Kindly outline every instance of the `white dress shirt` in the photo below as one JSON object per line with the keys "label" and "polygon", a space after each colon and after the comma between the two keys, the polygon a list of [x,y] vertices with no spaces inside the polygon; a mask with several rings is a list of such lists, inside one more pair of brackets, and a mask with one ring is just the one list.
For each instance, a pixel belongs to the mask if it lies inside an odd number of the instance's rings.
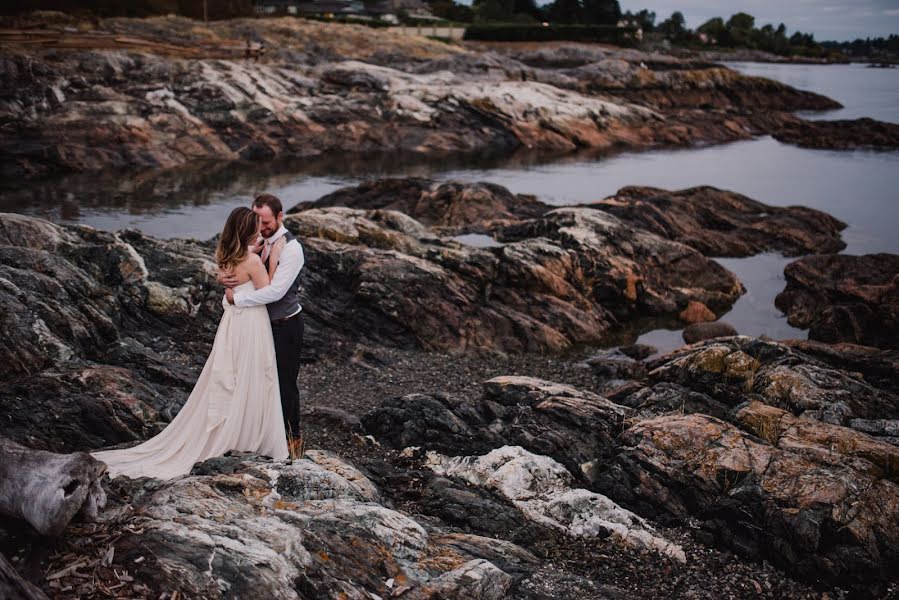
{"label": "white dress shirt", "polygon": [[[297,239],[293,239],[283,247],[275,273],[270,285],[257,290],[244,289],[234,292],[234,305],[241,308],[264,305],[281,300],[304,266],[304,255],[301,245]],[[273,244],[288,232],[283,225],[274,234],[265,240],[270,252]],[[297,311],[289,316],[293,316],[301,311],[301,306]]]}

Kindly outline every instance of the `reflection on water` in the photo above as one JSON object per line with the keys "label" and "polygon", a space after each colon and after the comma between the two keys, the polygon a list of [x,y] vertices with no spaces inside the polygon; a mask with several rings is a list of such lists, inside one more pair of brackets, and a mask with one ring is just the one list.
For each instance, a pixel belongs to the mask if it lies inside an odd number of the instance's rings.
{"label": "reflection on water", "polygon": [[[279,196],[287,207],[323,196],[339,187],[382,176],[420,176],[441,180],[488,181],[508,187],[514,192],[535,194],[540,200],[553,205],[579,204],[607,197],[626,185],[645,185],[671,189],[710,185],[738,192],[773,205],[805,205],[831,213],[850,225],[843,233],[848,253],[899,252],[899,152],[884,153],[816,151],[784,145],[768,137],[701,149],[621,154],[609,157],[574,155],[548,162],[546,158],[522,154],[509,158],[496,157],[423,159],[419,157],[339,158],[246,164],[217,163],[136,174],[82,175],[51,181],[35,182],[0,193],[0,211],[24,212],[61,222],[86,224],[103,229],[137,228],[157,237],[189,237],[207,239],[218,233],[232,207],[248,204],[254,195],[265,190]],[[783,289],[782,268],[789,261],[773,254],[745,259],[721,259],[721,263],[736,274],[749,291],[724,318],[744,334],[804,338],[804,333],[789,326],[773,305],[773,298]],[[680,330],[661,329],[644,334],[639,340],[667,351],[681,345]],[[464,236],[463,243],[486,246],[497,243],[486,236]]]}
{"label": "reflection on water", "polygon": [[[748,258],[720,258],[716,261],[737,275],[747,289],[745,293],[722,319],[734,326],[739,333],[747,335],[760,336],[764,335],[774,339],[806,338],[805,332],[788,324],[785,317],[774,305],[774,298],[784,289],[785,281],[783,270],[786,265],[793,260],[776,254],[762,254]],[[683,345],[682,328],[676,325],[671,329],[659,329],[647,332],[638,338],[638,343],[653,345],[662,353],[675,349]]]}
{"label": "reflection on water", "polygon": [[[428,157],[401,155],[329,156],[262,163],[208,163],[164,171],[78,175],[50,180],[0,183],[0,211],[19,212],[67,223],[80,223],[110,230],[135,227],[157,237],[188,237],[207,239],[218,233],[228,213],[237,205],[248,205],[252,197],[264,190],[278,195],[287,207],[320,197],[340,187],[383,176],[406,176],[494,182],[519,193],[529,193],[552,205],[577,204],[601,199],[630,184],[675,189],[707,185],[735,191],[772,205],[804,205],[825,211],[850,224],[843,236],[848,245],[845,253],[899,252],[899,152],[839,152],[810,150],[782,144],[768,137],[716,147],[610,155],[597,153],[550,157],[524,153],[461,157]],[[852,118],[867,116],[899,123],[899,70],[868,69],[860,65],[795,65],[732,63],[740,72],[774,79],[832,97],[845,105],[844,109],[824,114],[823,118]],[[788,325],[772,304],[783,285],[782,270],[788,260],[773,254],[745,259],[720,259],[721,263],[735,273],[749,290],[724,318],[742,333],[780,338],[805,336]],[[667,350],[681,345],[680,331],[662,329],[643,334],[639,340]],[[496,245],[488,236],[462,236],[461,242],[481,246]]]}
{"label": "reflection on water", "polygon": [[111,230],[133,227],[159,237],[193,237],[207,240],[216,234],[233,206],[248,204],[254,195],[264,190],[278,195],[287,207],[320,197],[339,187],[382,176],[416,176],[467,181],[490,181],[507,187],[517,193],[535,193],[541,201],[556,205],[577,204],[605,198],[626,185],[644,185],[673,189],[710,185],[738,192],[773,205],[805,205],[823,210],[851,224],[844,234],[848,253],[899,252],[899,195],[899,152],[884,153],[807,150],[765,138],[700,149],[619,154],[605,159],[575,154],[554,161],[523,154],[510,158],[490,157],[460,159],[358,158],[352,160],[339,158],[265,163],[213,163],[170,170],[129,174],[79,175],[57,180],[31,182],[20,188],[0,192],[0,211],[19,212],[68,223],[80,223]]}
{"label": "reflection on water", "polygon": [[480,248],[500,247],[504,245],[490,236],[483,234],[472,233],[468,234],[464,234],[453,237],[452,239],[469,246]]}
{"label": "reflection on water", "polygon": [[811,119],[852,119],[867,117],[889,122],[899,123],[899,69],[884,69],[868,68],[865,64],[829,65],[750,63],[727,63],[727,66],[746,74],[775,80],[800,89],[813,91],[831,98],[843,104],[844,108],[822,113],[801,113],[803,117]]}
{"label": "reflection on water", "polygon": [[735,191],[771,205],[804,205],[828,212],[850,225],[843,235],[848,245],[845,253],[899,252],[899,152],[846,152],[811,150],[783,144],[769,137],[701,149],[622,154],[595,162],[574,158],[568,162],[509,168],[468,169],[439,174],[440,178],[454,178],[468,181],[485,180],[505,186],[517,193],[534,193],[542,201],[557,205],[584,203],[607,197],[626,185],[643,185],[677,190],[704,184]]}
{"label": "reflection on water", "polygon": [[506,168],[525,168],[554,158],[520,151],[512,156],[501,154],[430,156],[401,154],[353,155],[334,155],[263,162],[201,162],[175,168],[130,172],[90,173],[21,182],[0,181],[0,212],[17,212],[68,224],[82,224],[105,230],[136,228],[156,237],[209,239],[218,233],[231,210],[236,206],[249,204],[252,198],[264,191],[277,194],[288,208],[300,202],[314,200],[341,187],[384,176],[405,176],[428,177],[447,170],[502,165]]}

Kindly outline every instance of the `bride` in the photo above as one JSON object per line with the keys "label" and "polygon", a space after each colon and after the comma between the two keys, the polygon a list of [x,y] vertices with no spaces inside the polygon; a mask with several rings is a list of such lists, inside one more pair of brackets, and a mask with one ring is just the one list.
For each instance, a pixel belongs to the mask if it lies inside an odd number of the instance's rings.
{"label": "bride", "polygon": [[[224,310],[210,355],[190,396],[178,414],[162,432],[142,444],[126,449],[92,452],[93,456],[107,464],[110,476],[171,478],[189,473],[195,463],[224,454],[230,450],[245,451],[280,459],[288,459],[288,446],[283,422],[272,332],[266,306],[239,308],[224,302]],[[257,289],[269,285],[272,273],[267,272],[260,257],[249,249],[259,236],[258,217],[250,208],[233,209],[227,220],[216,251],[216,259],[220,268],[231,270],[241,283],[236,290],[246,286]]]}

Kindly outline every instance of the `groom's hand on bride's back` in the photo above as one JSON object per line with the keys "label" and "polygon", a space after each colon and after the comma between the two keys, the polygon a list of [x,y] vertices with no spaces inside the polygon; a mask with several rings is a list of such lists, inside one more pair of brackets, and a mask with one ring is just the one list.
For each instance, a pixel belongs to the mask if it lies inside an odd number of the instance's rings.
{"label": "groom's hand on bride's back", "polygon": [[217,282],[221,285],[227,288],[232,288],[236,287],[239,283],[237,278],[231,270],[223,270],[219,269],[217,277]]}

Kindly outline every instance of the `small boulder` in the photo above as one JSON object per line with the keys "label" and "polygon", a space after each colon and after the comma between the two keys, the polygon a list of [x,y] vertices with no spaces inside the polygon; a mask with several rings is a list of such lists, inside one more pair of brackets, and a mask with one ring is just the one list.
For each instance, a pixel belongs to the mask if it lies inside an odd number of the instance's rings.
{"label": "small boulder", "polygon": [[696,301],[690,301],[687,306],[679,315],[680,319],[687,323],[694,324],[692,323],[708,322],[715,321],[716,315],[703,303]]}
{"label": "small boulder", "polygon": [[725,337],[738,335],[736,329],[731,325],[725,322],[708,322],[694,323],[685,328],[682,335],[685,342],[691,344],[705,340],[721,337]]}
{"label": "small boulder", "polygon": [[657,353],[658,353],[658,349],[651,345],[637,343],[637,344],[628,345],[619,347],[618,350],[625,355],[635,360],[640,361],[644,360]]}

